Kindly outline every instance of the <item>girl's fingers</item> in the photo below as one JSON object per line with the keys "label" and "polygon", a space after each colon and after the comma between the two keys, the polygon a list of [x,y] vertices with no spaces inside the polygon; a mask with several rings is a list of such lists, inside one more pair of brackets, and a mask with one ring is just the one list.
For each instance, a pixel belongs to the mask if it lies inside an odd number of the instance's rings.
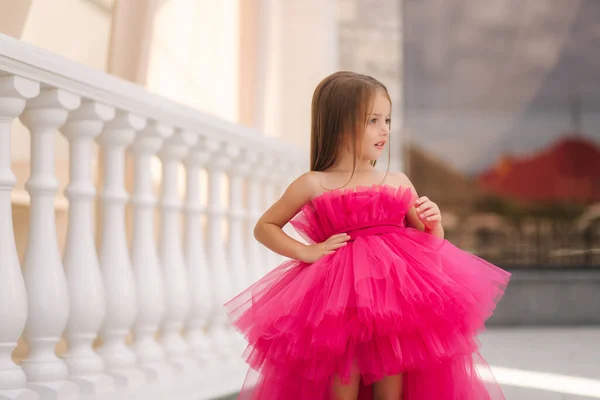
{"label": "girl's fingers", "polygon": [[426,211],[425,211],[420,214],[421,217],[424,218],[430,217],[435,215],[439,213],[438,212],[436,209],[430,209]]}
{"label": "girl's fingers", "polygon": [[326,242],[327,243],[337,243],[344,242],[350,239],[350,237],[346,234],[342,234],[338,235],[335,235],[329,238]]}
{"label": "girl's fingers", "polygon": [[416,205],[419,206],[428,201],[429,201],[428,197],[424,196],[422,197],[421,197],[416,201]]}
{"label": "girl's fingers", "polygon": [[345,246],[347,243],[348,242],[344,242],[342,243],[330,244],[327,250],[336,250],[340,248]]}
{"label": "girl's fingers", "polygon": [[332,246],[337,246],[342,245],[347,243],[348,242],[344,240],[344,241],[339,240],[337,241],[328,243],[326,247],[329,248],[334,247]]}
{"label": "girl's fingers", "polygon": [[333,235],[326,240],[326,242],[329,241],[337,240],[347,238],[345,237],[350,237],[345,233],[340,233],[342,234],[337,234]]}
{"label": "girl's fingers", "polygon": [[427,221],[441,221],[441,215],[439,214],[437,214],[426,218]]}
{"label": "girl's fingers", "polygon": [[433,213],[437,212],[435,208],[429,208],[417,212],[420,218],[424,218],[432,214]]}
{"label": "girl's fingers", "polygon": [[434,203],[430,201],[426,201],[416,208],[417,212],[421,212],[431,208],[436,205]]}

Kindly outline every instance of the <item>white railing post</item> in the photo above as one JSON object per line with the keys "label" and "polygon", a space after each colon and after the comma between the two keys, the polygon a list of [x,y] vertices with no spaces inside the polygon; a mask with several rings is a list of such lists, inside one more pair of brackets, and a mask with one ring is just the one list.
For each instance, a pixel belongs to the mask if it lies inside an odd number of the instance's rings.
{"label": "white railing post", "polygon": [[168,360],[173,364],[178,372],[189,373],[197,367],[197,363],[190,357],[188,344],[183,338],[181,332],[188,317],[190,306],[187,270],[183,256],[181,234],[182,203],[179,195],[178,176],[178,167],[197,137],[187,132],[176,130],[175,134],[165,141],[164,145],[159,154],[163,164],[163,175],[160,205],[161,215],[159,252],[165,286],[166,304],[166,314],[161,328],[162,342],[166,352]]}
{"label": "white railing post", "polygon": [[155,231],[155,225],[156,197],[154,192],[151,168],[152,158],[161,148],[164,140],[172,135],[173,129],[151,120],[143,131],[138,132],[134,141],[130,148],[130,152],[134,159],[134,187],[131,201],[134,209],[133,222],[133,235],[131,255],[136,286],[137,304],[138,312],[134,330],[135,334],[134,349],[138,358],[138,364],[144,371],[148,380],[152,382],[160,379],[168,380],[172,378],[173,372],[171,365],[167,363],[164,349],[156,340],[155,336],[164,318],[166,307],[162,273],[156,246]]}
{"label": "white railing post", "polygon": [[0,400],[36,400],[40,397],[34,392],[26,388],[26,376],[22,369],[12,361],[11,356],[24,329],[28,314],[27,295],[16,249],[11,206],[11,192],[16,180],[11,168],[11,128],[13,120],[20,115],[26,105],[26,99],[39,95],[39,83],[15,76],[0,76],[0,83],[0,294],[0,368]]}
{"label": "white railing post", "polygon": [[232,294],[224,240],[223,223],[227,215],[226,210],[223,206],[223,174],[228,169],[232,159],[236,157],[239,149],[226,142],[217,143],[205,139],[207,147],[212,150],[213,156],[207,167],[208,176],[207,237],[207,252],[213,285],[213,307],[210,325],[209,336],[218,353],[227,360],[231,357],[233,335],[231,331],[224,305],[230,298]]}
{"label": "white railing post", "polygon": [[252,282],[256,281],[262,277],[266,268],[265,264],[266,260],[264,256],[265,254],[263,247],[254,237],[254,228],[260,217],[264,211],[263,206],[263,200],[261,193],[263,189],[262,182],[266,174],[269,173],[271,165],[266,157],[259,155],[256,163],[253,167],[252,173],[249,177],[248,184],[248,207],[247,212],[249,221],[248,226],[247,242],[246,243],[248,255],[249,268]]}
{"label": "white railing post", "polygon": [[124,185],[125,173],[125,149],[133,140],[136,132],[144,128],[146,120],[124,111],[118,111],[117,116],[106,124],[104,130],[97,139],[101,147],[103,160],[103,177],[101,197],[102,207],[102,233],[100,249],[100,264],[105,286],[106,306],[106,315],[100,334],[103,343],[99,351],[107,366],[107,371],[115,380],[116,386],[120,388],[132,388],[141,386],[145,381],[144,374],[136,367],[136,354],[124,343],[137,316],[136,289],[128,250],[125,223],[125,204],[129,197]]}
{"label": "white railing post", "polygon": [[[263,212],[267,210],[275,202],[275,187],[279,174],[280,161],[272,158],[270,164],[271,168],[267,171],[264,172],[263,177]],[[279,256],[268,248],[263,246],[264,261],[263,272],[267,273],[276,267],[279,260]]]}
{"label": "white railing post", "polygon": [[238,158],[234,160],[229,170],[229,220],[230,220],[228,253],[229,257],[228,261],[230,268],[233,290],[233,296],[246,288],[249,284],[251,275],[247,266],[251,264],[248,259],[247,247],[245,245],[245,237],[248,230],[246,229],[247,221],[246,217],[247,213],[245,207],[244,201],[245,195],[243,182],[252,172],[251,167],[256,162],[257,154],[246,149],[243,149]]}
{"label": "white railing post", "polygon": [[186,329],[186,338],[191,348],[192,355],[201,365],[206,366],[213,356],[210,344],[205,331],[211,310],[211,288],[205,244],[204,229],[202,222],[202,216],[206,211],[202,205],[200,178],[200,169],[205,167],[211,155],[210,150],[205,147],[203,141],[199,141],[197,145],[192,148],[185,159],[186,173],[185,233],[185,258],[189,276],[190,300],[190,313]]}
{"label": "white railing post", "polygon": [[[251,152],[247,149],[242,149],[239,156],[233,161],[229,169],[229,207],[228,211],[229,225],[229,238],[227,251],[228,255],[228,264],[230,268],[231,283],[232,291],[229,297],[231,298],[236,295],[249,286],[251,274],[247,267],[251,264],[248,260],[247,248],[245,242],[247,231],[246,227],[247,223],[246,212],[244,202],[244,180],[250,173],[252,164],[256,162],[256,153]],[[245,347],[246,343],[241,334],[234,330],[234,338],[239,347]]]}
{"label": "white railing post", "polygon": [[[278,178],[275,193],[278,199],[282,197],[285,192],[287,188],[297,177],[295,174],[295,166],[292,160],[283,164],[281,168],[277,177]],[[283,228],[284,232],[291,236],[295,235],[294,234],[293,228],[288,222]],[[287,259],[286,257],[278,255],[278,263],[284,263]]]}
{"label": "white railing post", "polygon": [[64,358],[69,370],[71,380],[78,384],[82,393],[100,393],[114,390],[114,380],[106,375],[104,361],[93,349],[92,345],[104,320],[105,312],[105,303],[104,288],[94,241],[93,202],[95,191],[92,179],[92,162],[94,138],[101,132],[104,122],[114,117],[115,113],[114,108],[91,101],[85,101],[79,109],[71,112],[67,121],[60,130],[70,143],[70,181],[65,192],[70,204],[69,211],[68,233],[64,257],[64,264],[69,296],[70,312],[65,335],[69,349]]}
{"label": "white railing post", "polygon": [[69,315],[69,303],[67,285],[57,241],[54,198],[58,185],[54,172],[54,142],[57,129],[65,122],[69,112],[80,105],[81,97],[59,89],[47,89],[41,91],[39,96],[29,101],[25,110],[20,119],[29,130],[31,135],[31,175],[25,186],[31,198],[29,238],[24,260],[24,277],[28,295],[28,317],[24,337],[30,348],[30,353],[21,364],[28,378],[28,386],[45,398],[69,398],[78,394],[78,386],[68,380],[68,370],[66,364],[55,354],[55,348],[67,323]]}

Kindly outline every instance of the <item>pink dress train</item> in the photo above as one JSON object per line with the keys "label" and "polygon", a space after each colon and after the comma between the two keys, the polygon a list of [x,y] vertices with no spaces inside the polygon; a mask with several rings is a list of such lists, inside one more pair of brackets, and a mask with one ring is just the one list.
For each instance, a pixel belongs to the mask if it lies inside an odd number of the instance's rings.
{"label": "pink dress train", "polygon": [[347,232],[353,239],[335,253],[311,264],[294,260],[283,263],[226,304],[234,324],[245,336],[249,344],[244,356],[250,368],[240,399],[275,400],[330,400],[332,379],[337,376],[346,381],[357,371],[361,377],[360,400],[371,398],[370,384],[384,377],[402,373],[404,378],[404,400],[490,400],[505,399],[490,372],[483,380],[480,372],[488,367],[479,355],[476,335],[484,329],[484,323],[491,315],[509,280],[509,273],[456,247],[449,242],[405,226],[405,215],[417,198],[412,190],[384,185],[327,191],[305,205],[290,223],[310,243],[320,242],[337,233]]}

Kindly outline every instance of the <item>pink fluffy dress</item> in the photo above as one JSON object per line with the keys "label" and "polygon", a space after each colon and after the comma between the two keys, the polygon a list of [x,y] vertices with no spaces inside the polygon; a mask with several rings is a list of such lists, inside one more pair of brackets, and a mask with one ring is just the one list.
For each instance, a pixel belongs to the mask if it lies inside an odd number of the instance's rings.
{"label": "pink fluffy dress", "polygon": [[283,263],[226,304],[234,325],[246,338],[248,345],[244,357],[250,368],[240,398],[256,400],[330,400],[332,380],[337,376],[345,383],[356,373],[360,374],[360,399],[371,399],[372,383],[388,376],[403,373],[404,391],[403,400],[472,400],[505,399],[480,355],[477,334],[485,329],[484,322],[491,316],[509,281],[510,273],[456,247],[447,241],[406,226],[405,215],[417,199],[412,189],[375,185],[326,192],[307,203],[290,223],[309,243],[318,243],[337,233],[347,233],[352,237],[346,246],[312,264],[293,260]]}

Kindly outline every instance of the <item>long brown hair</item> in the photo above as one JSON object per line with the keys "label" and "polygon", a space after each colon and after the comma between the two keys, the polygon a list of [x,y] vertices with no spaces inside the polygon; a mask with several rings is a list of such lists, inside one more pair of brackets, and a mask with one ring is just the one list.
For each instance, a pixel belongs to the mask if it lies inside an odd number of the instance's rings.
{"label": "long brown hair", "polygon": [[[319,83],[313,94],[311,112],[311,140],[310,167],[311,171],[323,171],[333,166],[338,160],[342,145],[346,140],[350,142],[354,156],[352,176],[354,175],[356,164],[356,144],[364,132],[377,90],[382,90],[392,105],[386,86],[370,76],[347,71],[340,71],[328,76]],[[375,159],[371,163],[375,166]]]}

